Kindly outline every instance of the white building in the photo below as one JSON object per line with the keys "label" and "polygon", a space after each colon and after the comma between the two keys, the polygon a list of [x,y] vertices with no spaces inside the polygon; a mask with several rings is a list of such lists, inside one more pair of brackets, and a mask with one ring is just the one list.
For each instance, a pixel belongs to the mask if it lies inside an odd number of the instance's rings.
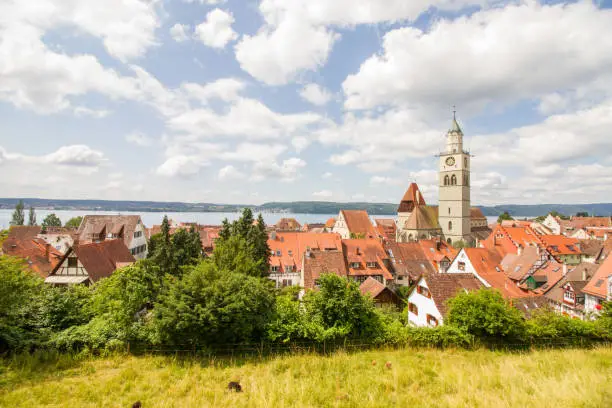
{"label": "white building", "polygon": [[420,278],[408,297],[408,318],[409,324],[419,327],[434,327],[443,324],[444,319],[447,312],[447,301],[462,291],[466,291],[477,290],[483,286],[473,275],[464,273],[462,274],[434,274],[424,275]]}
{"label": "white building", "polygon": [[146,229],[139,215],[85,215],[77,232],[79,244],[94,242],[101,242],[108,239],[122,239],[131,253],[137,260],[146,258],[148,251],[146,233]]}

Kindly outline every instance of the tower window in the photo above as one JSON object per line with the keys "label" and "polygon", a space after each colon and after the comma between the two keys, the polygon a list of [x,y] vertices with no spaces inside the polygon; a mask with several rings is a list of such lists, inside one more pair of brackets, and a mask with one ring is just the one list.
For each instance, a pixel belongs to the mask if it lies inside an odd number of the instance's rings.
{"label": "tower window", "polygon": [[464,163],[466,169],[468,165],[468,159],[466,158],[464,158]]}
{"label": "tower window", "polygon": [[456,175],[453,174],[451,178],[451,185],[456,185],[457,183],[457,179]]}
{"label": "tower window", "polygon": [[445,186],[449,185],[450,181],[449,177],[447,174],[444,178],[444,184]]}
{"label": "tower window", "polygon": [[451,210],[449,206],[448,211],[449,216],[451,214]]}
{"label": "tower window", "polygon": [[449,221],[448,224],[448,230],[451,231],[452,231],[452,221]]}

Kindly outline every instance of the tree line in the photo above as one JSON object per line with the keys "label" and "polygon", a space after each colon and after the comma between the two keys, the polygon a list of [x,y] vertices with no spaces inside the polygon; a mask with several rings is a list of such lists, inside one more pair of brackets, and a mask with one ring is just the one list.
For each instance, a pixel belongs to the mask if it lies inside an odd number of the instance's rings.
{"label": "tree line", "polygon": [[[17,204],[11,218],[10,225],[13,226],[25,226],[23,225],[33,226],[37,226],[37,216],[34,207],[30,206],[28,212],[28,218],[27,225],[25,222],[25,204],[20,200]],[[49,213],[43,220],[41,224],[43,230],[49,227],[62,227],[62,223],[59,217],[54,213]],[[78,228],[81,222],[83,217],[78,216],[72,218],[65,223],[63,227],[70,228]]]}
{"label": "tree line", "polygon": [[246,209],[238,220],[231,223],[226,220],[212,255],[204,257],[196,228],[181,229],[171,234],[167,217],[162,223],[161,232],[151,238],[148,258],[124,268],[90,286],[51,287],[29,272],[23,261],[6,256],[0,257],[0,351],[5,353],[50,348],[68,352],[73,351],[124,348],[128,344],[155,345],[173,345],[180,348],[211,348],[240,343],[294,344],[300,342],[337,342],[347,340],[360,340],[373,344],[471,347],[486,342],[523,342],[570,337],[591,340],[612,340],[612,304],[606,303],[599,319],[588,321],[572,319],[544,310],[536,312],[528,320],[496,291],[488,289],[458,295],[450,300],[444,326],[432,328],[415,328],[407,325],[405,312],[376,308],[369,297],[362,296],[357,282],[331,274],[323,274],[317,282],[318,289],[306,292],[300,299],[299,288],[278,289],[267,277],[270,256],[265,225],[261,216],[255,218],[250,209]]}

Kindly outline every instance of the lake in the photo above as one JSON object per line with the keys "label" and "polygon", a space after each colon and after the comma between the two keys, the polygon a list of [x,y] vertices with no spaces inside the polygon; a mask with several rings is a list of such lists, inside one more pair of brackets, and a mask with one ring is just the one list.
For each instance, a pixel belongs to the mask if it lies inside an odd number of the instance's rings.
{"label": "lake", "polygon": [[[148,227],[161,224],[164,214],[168,215],[169,219],[178,222],[195,222],[206,225],[219,225],[226,218],[231,221],[237,219],[241,213],[211,212],[172,212],[164,213],[160,212],[98,211],[84,210],[86,211],[70,210],[45,210],[41,209],[36,211],[37,221],[39,225],[47,215],[54,212],[61,220],[64,223],[73,217],[91,214],[108,215],[118,215],[116,214],[128,215],[132,214],[141,216],[144,224]],[[271,225],[276,223],[280,218],[295,218],[301,223],[324,223],[327,219],[338,216],[335,214],[303,214],[281,213],[263,213],[266,224]],[[5,229],[9,227],[14,209],[0,209],[0,229]],[[372,215],[372,217],[379,218],[395,218],[388,215]],[[492,223],[496,221],[498,217],[487,217],[488,222]],[[26,222],[27,224],[28,209],[25,209]]]}

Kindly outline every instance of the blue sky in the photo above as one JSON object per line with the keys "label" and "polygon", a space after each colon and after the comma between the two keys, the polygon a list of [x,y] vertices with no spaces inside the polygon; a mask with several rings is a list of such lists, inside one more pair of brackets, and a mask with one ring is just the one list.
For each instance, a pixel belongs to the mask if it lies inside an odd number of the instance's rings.
{"label": "blue sky", "polygon": [[473,157],[472,193],[474,204],[612,202],[612,94],[612,2],[460,0],[269,0],[258,1],[216,0],[4,0],[0,10],[0,197],[82,198],[240,203],[260,203],[273,200],[398,201],[409,183],[416,180],[429,202],[437,202],[436,153],[442,148],[455,104]]}

